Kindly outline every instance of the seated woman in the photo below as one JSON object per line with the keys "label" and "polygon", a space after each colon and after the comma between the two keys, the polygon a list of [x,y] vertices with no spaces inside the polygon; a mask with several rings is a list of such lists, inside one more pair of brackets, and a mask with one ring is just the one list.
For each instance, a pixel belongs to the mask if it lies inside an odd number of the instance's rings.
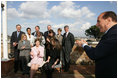
{"label": "seated woman", "polygon": [[20,51],[20,56],[19,57],[23,71],[22,75],[23,74],[24,75],[25,74],[29,74],[29,69],[27,65],[29,61],[30,57],[30,52],[31,48],[30,43],[27,39],[27,36],[24,34],[22,34],[21,39],[18,44],[18,48]]}
{"label": "seated woman", "polygon": [[42,66],[44,54],[44,47],[40,46],[40,40],[38,39],[35,40],[36,46],[34,46],[31,50],[31,54],[30,52],[31,58],[32,58],[30,63],[31,63],[30,77],[31,78],[32,78],[36,71],[37,69],[38,71],[38,68],[41,64]]}
{"label": "seated woman", "polygon": [[58,40],[53,38],[52,40],[51,38],[50,44],[51,44],[49,49],[49,53],[48,60],[47,59],[46,64],[43,64],[47,66],[44,66],[44,71],[45,69],[46,75],[49,79],[50,78],[52,77],[53,67],[54,69],[55,65],[59,64],[60,58],[61,47],[59,41]]}

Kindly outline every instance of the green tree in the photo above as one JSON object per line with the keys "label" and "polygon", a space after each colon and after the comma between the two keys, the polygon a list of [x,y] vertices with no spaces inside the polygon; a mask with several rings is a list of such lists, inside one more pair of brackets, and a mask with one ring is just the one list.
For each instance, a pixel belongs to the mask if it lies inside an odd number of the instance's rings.
{"label": "green tree", "polygon": [[89,28],[90,29],[85,30],[85,35],[91,37],[93,37],[97,40],[99,40],[103,34],[104,33],[101,33],[98,27],[95,26],[97,25],[94,25]]}

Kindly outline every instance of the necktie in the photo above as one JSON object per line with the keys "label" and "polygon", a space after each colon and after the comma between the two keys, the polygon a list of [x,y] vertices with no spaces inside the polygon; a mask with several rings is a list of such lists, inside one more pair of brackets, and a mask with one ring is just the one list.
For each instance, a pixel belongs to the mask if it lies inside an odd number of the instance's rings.
{"label": "necktie", "polygon": [[17,37],[18,37],[20,32],[17,32]]}

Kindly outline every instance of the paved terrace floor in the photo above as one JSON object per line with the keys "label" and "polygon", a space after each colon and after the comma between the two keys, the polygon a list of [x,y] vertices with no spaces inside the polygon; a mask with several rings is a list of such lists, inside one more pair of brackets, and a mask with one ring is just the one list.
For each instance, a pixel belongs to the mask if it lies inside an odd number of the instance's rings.
{"label": "paved terrace floor", "polygon": [[[95,70],[95,66],[93,65],[71,65],[69,71],[67,72],[63,72],[63,69],[61,73],[60,73],[56,70],[54,70],[53,74],[53,78],[93,78],[96,76],[94,74]],[[12,72],[15,70],[12,70],[11,72],[6,75],[1,75],[2,78],[29,78],[29,75],[22,75],[22,73],[23,72],[19,71],[16,73]],[[34,76],[34,78],[46,78],[46,75],[44,73],[40,73],[38,70],[37,72]]]}

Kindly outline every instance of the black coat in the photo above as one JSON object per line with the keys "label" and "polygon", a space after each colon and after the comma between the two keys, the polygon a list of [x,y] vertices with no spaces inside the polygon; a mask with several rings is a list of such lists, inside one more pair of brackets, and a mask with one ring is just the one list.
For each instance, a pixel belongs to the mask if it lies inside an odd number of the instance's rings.
{"label": "black coat", "polygon": [[18,37],[17,36],[17,31],[16,31],[12,33],[11,40],[11,44],[13,44],[13,42],[14,42],[18,43],[21,39],[21,35],[26,33],[22,32],[21,30],[20,33]]}
{"label": "black coat", "polygon": [[72,48],[74,44],[74,35],[73,34],[69,32],[66,38],[66,33],[64,33],[62,43],[64,56],[66,60],[66,62],[69,62],[70,60],[70,54],[72,50]]}
{"label": "black coat", "polygon": [[14,54],[15,60],[18,60],[19,58],[19,51],[17,47],[19,46],[17,44],[14,48],[13,46],[13,42],[14,42],[18,43],[21,39],[21,35],[26,33],[22,32],[21,30],[18,37],[17,36],[17,31],[16,31],[12,33],[11,40],[11,45],[14,49]]}
{"label": "black coat", "polygon": [[104,34],[99,43],[95,48],[92,48],[86,45],[85,47],[84,45],[84,49],[89,57],[93,60],[95,60],[95,65],[96,65],[95,69],[95,73],[96,77],[105,78],[115,77],[116,79],[117,75],[117,25],[114,25],[114,26],[110,28],[106,34]]}
{"label": "black coat", "polygon": [[[45,40],[47,38],[49,30],[48,32],[47,30],[44,34]],[[54,37],[56,33],[54,31]]]}
{"label": "black coat", "polygon": [[[40,33],[43,37],[43,32],[41,32]],[[33,35],[37,32],[33,32],[32,35],[35,36]],[[36,36],[37,36],[37,35],[36,34]]]}

